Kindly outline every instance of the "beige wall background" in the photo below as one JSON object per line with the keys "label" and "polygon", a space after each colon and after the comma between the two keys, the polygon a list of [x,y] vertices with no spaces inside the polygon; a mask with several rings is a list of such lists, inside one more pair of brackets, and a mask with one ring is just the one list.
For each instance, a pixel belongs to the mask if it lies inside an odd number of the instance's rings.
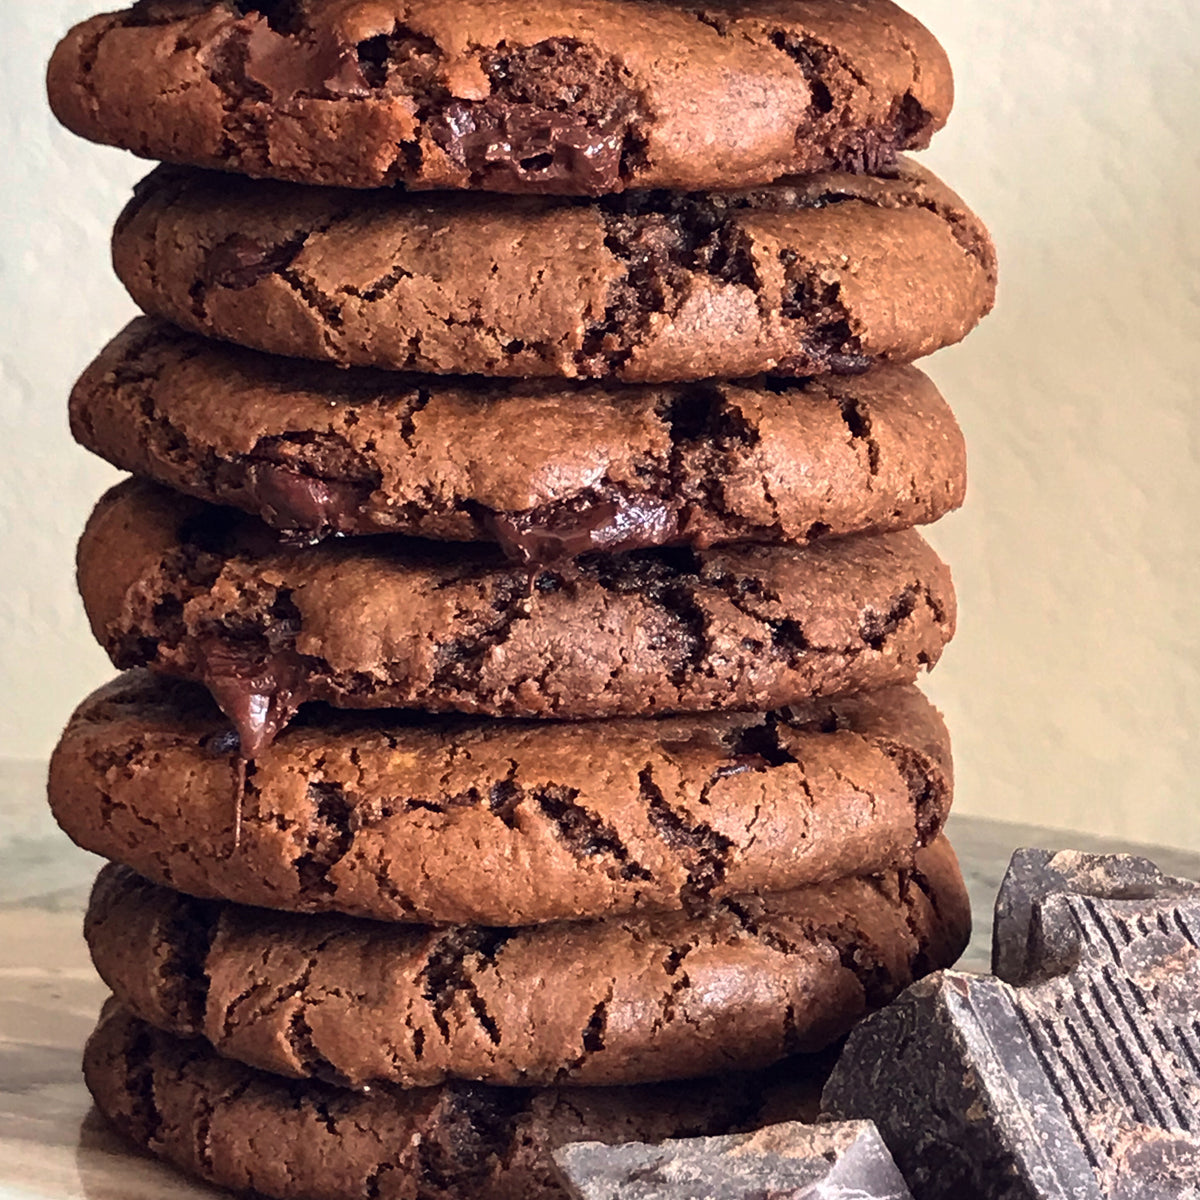
{"label": "beige wall background", "polygon": [[[909,6],[941,37],[957,69],[959,99],[955,117],[925,158],[986,217],[1000,246],[1003,274],[999,309],[975,336],[927,364],[958,412],[973,456],[968,508],[934,529],[932,539],[955,568],[962,611],[959,637],[928,684],[956,735],[960,810],[1200,849],[1200,535],[1200,162],[1195,131],[1200,105],[1200,6],[1193,1],[908,0]],[[65,397],[76,374],[133,310],[107,267],[108,230],[144,164],[76,141],[53,125],[42,98],[41,70],[58,35],[100,0],[6,0],[0,98],[4,198],[0,245],[0,564],[0,758],[43,758],[77,699],[111,672],[87,633],[72,583],[72,548],[91,504],[114,473],[71,445],[66,426]]]}

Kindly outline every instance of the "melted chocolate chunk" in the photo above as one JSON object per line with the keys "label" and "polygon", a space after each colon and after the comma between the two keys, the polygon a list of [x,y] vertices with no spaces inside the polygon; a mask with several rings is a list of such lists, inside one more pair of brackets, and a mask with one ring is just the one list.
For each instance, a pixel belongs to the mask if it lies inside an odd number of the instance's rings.
{"label": "melted chocolate chunk", "polygon": [[359,63],[355,49],[328,36],[309,43],[277,34],[265,22],[255,25],[247,40],[243,68],[246,79],[265,88],[277,103],[286,103],[300,95],[351,97],[368,95],[371,89]]}
{"label": "melted chocolate chunk", "polygon": [[287,531],[297,531],[317,536],[330,532],[341,532],[353,525],[353,518],[360,509],[363,500],[362,489],[351,484],[321,479],[279,464],[268,462],[255,462],[247,472],[247,490],[252,504],[261,511],[263,518],[274,527]]}
{"label": "melted chocolate chunk", "polygon": [[922,981],[854,1031],[823,1095],[822,1111],[832,1118],[873,1118],[918,1200],[1176,1200],[1195,1196],[1200,1173],[1200,1028],[1194,1011],[1200,988],[1200,884],[1164,877],[1146,859],[1026,850],[1015,855],[998,897],[993,935],[996,978],[944,972]]}
{"label": "melted chocolate chunk", "polygon": [[220,44],[211,49],[209,66],[215,76],[243,89],[256,99],[284,107],[300,96],[335,97],[364,97],[372,90],[362,70],[355,47],[343,43],[330,31],[322,31],[315,36],[297,37],[276,28],[280,21],[272,21],[256,13],[248,13]]}
{"label": "melted chocolate chunk", "polygon": [[284,650],[265,654],[260,651],[214,638],[197,649],[201,677],[216,703],[233,724],[236,740],[223,738],[219,747],[210,740],[209,753],[236,752],[234,763],[233,825],[230,855],[240,847],[249,763],[271,744],[304,700],[301,663],[294,651]]}
{"label": "melted chocolate chunk", "polygon": [[302,662],[292,649],[265,654],[257,648],[243,648],[224,640],[215,639],[201,644],[198,652],[200,676],[218,705],[234,725],[239,737],[239,756],[243,761],[252,760],[268,747],[305,700]]}
{"label": "melted chocolate chunk", "polygon": [[210,252],[205,262],[205,277],[209,284],[237,291],[248,289],[264,278],[288,266],[298,253],[299,243],[291,242],[280,245],[267,245],[241,234],[235,234],[223,241]]}
{"label": "melted chocolate chunk", "polygon": [[509,559],[530,566],[551,566],[591,552],[618,552],[650,548],[670,543],[678,531],[678,516],[667,503],[648,497],[628,497],[616,491],[598,499],[587,499],[520,513],[494,513],[487,516],[488,528]]}
{"label": "melted chocolate chunk", "polygon": [[495,190],[530,190],[531,182],[549,187],[569,183],[581,194],[601,195],[619,187],[624,123],[599,125],[574,114],[507,108],[489,101],[481,103],[454,102],[429,123],[435,140],[454,159]]}
{"label": "melted chocolate chunk", "polygon": [[478,100],[448,100],[427,122],[434,140],[454,162],[467,169],[483,187],[500,191],[548,191],[600,195],[620,190],[625,143],[633,127],[637,98],[620,60],[606,56],[576,38],[553,38],[531,45],[504,45],[483,59],[491,94]]}

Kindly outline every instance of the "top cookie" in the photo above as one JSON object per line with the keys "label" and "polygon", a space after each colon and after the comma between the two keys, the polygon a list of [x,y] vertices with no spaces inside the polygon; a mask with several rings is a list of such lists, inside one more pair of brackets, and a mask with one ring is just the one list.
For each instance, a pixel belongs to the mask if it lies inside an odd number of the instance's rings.
{"label": "top cookie", "polygon": [[870,170],[889,163],[897,150],[923,148],[947,119],[954,98],[951,70],[943,49],[920,23],[887,0],[718,0],[694,7],[675,0],[162,0],[139,0],[131,9],[86,20],[64,37],[49,66],[49,95],[56,116],[76,134],[153,158],[299,182],[355,187],[466,188],[494,191],[595,195],[637,187],[691,189],[756,184],[788,174],[842,166]]}

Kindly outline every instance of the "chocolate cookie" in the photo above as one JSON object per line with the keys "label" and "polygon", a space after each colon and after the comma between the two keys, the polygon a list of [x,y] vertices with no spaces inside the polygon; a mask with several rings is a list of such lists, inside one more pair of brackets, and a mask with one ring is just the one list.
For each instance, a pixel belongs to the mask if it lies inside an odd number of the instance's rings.
{"label": "chocolate cookie", "polygon": [[803,375],[862,370],[879,361],[910,361],[964,337],[993,305],[995,255],[986,231],[957,196],[924,169],[905,159],[887,176],[825,174],[742,192],[681,194],[637,192],[593,202],[451,194],[435,198],[328,190],[253,181],[180,168],[160,168],[141,183],[113,236],[117,272],[142,309],[194,331],[280,354],[393,369],[498,376],[609,377],[631,382],[745,377],[764,372]]}
{"label": "chocolate cookie", "polygon": [[353,715],[311,705],[256,760],[245,798],[241,838],[234,848],[236,743],[205,689],[136,671],[102,688],[76,711],[52,759],[48,797],[61,826],[84,848],[132,867],[152,880],[194,895],[299,912],[340,912],[390,921],[513,926],[647,910],[698,909],[708,902],[741,892],[776,891],[904,866],[941,831],[952,797],[950,747],[940,716],[914,687],[774,712],[580,723],[510,722],[389,712]]}
{"label": "chocolate cookie", "polygon": [[533,3],[460,0],[143,0],[124,12],[98,16],[75,27],[57,48],[49,72],[50,101],[60,121],[82,136],[149,157],[290,180],[352,187],[481,188],[495,191],[600,194],[635,186],[689,189],[756,183],[839,164],[865,170],[890,161],[897,148],[922,148],[945,122],[953,100],[952,76],[944,51],[921,24],[886,0],[751,0],[692,8],[677,0],[543,0]]}
{"label": "chocolate cookie", "polygon": [[112,489],[97,505],[79,546],[79,585],[94,633],[120,668],[150,665],[166,673],[203,681],[240,731],[242,753],[253,759],[305,699],[351,708],[405,707],[511,716],[577,718],[716,710],[764,710],[810,698],[906,683],[936,661],[954,629],[955,603],[948,570],[913,530],[822,542],[805,547],[741,545],[708,551],[662,550],[585,557],[562,571],[528,571],[504,562],[498,551],[392,538],[329,540],[311,548],[282,545],[262,522],[229,509],[211,507],[143,481],[131,480]]}
{"label": "chocolate cookie", "polygon": [[307,535],[398,532],[437,539],[497,541],[518,561],[666,544],[708,545],[739,540],[804,542],[818,536],[902,528],[936,519],[962,503],[966,477],[963,436],[932,382],[912,367],[880,367],[861,377],[652,387],[415,378],[303,363],[207,341],[151,319],[130,324],[85,373],[71,396],[72,428],[79,442],[116,465],[207,501],[242,507],[282,530]]}
{"label": "chocolate cookie", "polygon": [[202,1178],[235,1191],[287,1200],[340,1200],[360,1196],[383,1200],[566,1200],[551,1158],[554,1149],[577,1140],[620,1142],[718,1134],[755,1128],[780,1119],[813,1119],[825,1063],[794,1062],[774,1070],[707,1081],[624,1088],[511,1089],[459,1083],[410,1091],[382,1085],[362,1094],[323,1084],[281,1079],[218,1057],[202,1040],[181,1040],[153,1029],[110,1001],[85,1051],[85,1079],[99,1109],[130,1142]]}
{"label": "chocolate cookie", "polygon": [[385,1082],[420,1088],[459,1078],[505,1085],[634,1084],[764,1067],[791,1055],[824,1050],[866,1013],[885,1005],[922,974],[953,964],[965,947],[970,925],[969,904],[954,854],[943,838],[917,855],[915,871],[839,881],[774,895],[729,897],[698,917],[679,912],[512,929],[392,925],[337,915],[295,915],[194,899],[144,881],[126,867],[107,865],[96,881],[84,928],[94,964],[120,1001],[155,1026],[182,1036],[204,1036],[222,1054],[280,1075],[318,1078],[352,1087]]}

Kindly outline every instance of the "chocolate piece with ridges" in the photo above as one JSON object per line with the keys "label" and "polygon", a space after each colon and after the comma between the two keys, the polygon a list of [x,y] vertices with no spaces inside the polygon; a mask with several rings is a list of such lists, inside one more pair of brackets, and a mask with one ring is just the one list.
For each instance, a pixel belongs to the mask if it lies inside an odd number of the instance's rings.
{"label": "chocolate piece with ridges", "polygon": [[1071,907],[1051,898],[1064,895],[1115,900],[1186,898],[1196,896],[1197,885],[1189,881],[1165,876],[1151,860],[1130,855],[1102,855],[1067,851],[1055,852],[1033,848],[1015,851],[996,899],[993,929],[992,971],[998,978],[1018,986],[1068,971],[1080,958],[1079,927]]}
{"label": "chocolate piece with ridges", "polygon": [[913,1200],[903,1179],[874,1127],[868,1121],[814,1126],[792,1123],[766,1127],[753,1133],[713,1138],[669,1141],[653,1146],[636,1142],[609,1147],[601,1143],[576,1143],[557,1150],[552,1157],[575,1200]]}
{"label": "chocolate piece with ridges", "polygon": [[237,740],[204,688],[141,671],[117,679],[84,702],[72,718],[52,759],[48,798],[59,823],[82,846],[180,892],[302,912],[338,911],[387,921],[522,926],[566,919],[685,908],[693,912],[736,892],[778,891],[911,865],[915,852],[939,835],[949,809],[953,788],[949,738],[938,713],[915,688],[898,688],[772,712],[584,722],[502,722],[391,711],[351,715],[312,705],[254,762],[240,847],[231,854],[230,814]]}
{"label": "chocolate piece with ridges", "polygon": [[343,917],[283,914],[196,900],[148,883],[126,868],[109,864],[97,879],[84,927],[94,963],[117,997],[138,1015],[173,1034],[206,1037],[218,1052],[280,1075],[321,1078],[351,1087],[386,1082],[408,1087],[434,1086],[454,1077],[511,1086],[571,1083],[602,1085],[644,1083],[764,1067],[792,1055],[819,1052],[841,1037],[861,1015],[887,1002],[922,973],[955,962],[969,938],[969,903],[954,854],[943,838],[917,855],[913,871],[891,871],[763,897],[731,896],[695,917],[681,912],[548,924],[529,929],[403,926]]}
{"label": "chocolate piece with ridges", "polygon": [[853,1034],[823,1096],[823,1111],[834,1118],[874,1119],[918,1200],[947,1200],[969,1194],[985,1200],[1122,1200],[1193,1196],[1200,1173],[1200,1033],[1194,1017],[1194,998],[1200,988],[1200,885],[1160,878],[1146,860],[1021,852],[1002,890],[995,936],[1013,940],[1013,951],[997,950],[996,961],[1022,985],[947,972],[919,982],[888,1009],[864,1022]]}
{"label": "chocolate piece with ridges", "polygon": [[650,382],[855,373],[881,363],[908,363],[965,337],[993,306],[996,283],[996,255],[985,227],[956,194],[922,166],[903,158],[885,175],[824,173],[749,190],[702,193],[633,192],[585,203],[560,199],[355,193],[247,180],[181,168],[159,168],[143,181],[115,227],[113,255],[116,271],[142,310],[199,334],[285,356],[432,374],[568,378]]}
{"label": "chocolate piece with ridges", "polygon": [[361,1093],[316,1082],[282,1079],[218,1057],[202,1039],[183,1040],[159,1032],[110,1002],[85,1051],[84,1076],[101,1113],[132,1143],[196,1176],[235,1191],[284,1200],[344,1200],[351,1195],[383,1200],[476,1200],[563,1200],[566,1195],[550,1156],[557,1147],[582,1140],[645,1141],[724,1134],[786,1119],[811,1119],[825,1063],[789,1063],[777,1069],[701,1082],[621,1088],[508,1089],[461,1082],[428,1089],[401,1089],[382,1085]]}
{"label": "chocolate piece with ridges", "polygon": [[[135,480],[116,486],[101,500],[79,545],[79,584],[94,632],[119,667],[151,666],[165,673],[204,681],[217,642],[242,664],[257,658],[263,667],[222,673],[219,700],[229,717],[256,716],[240,733],[255,745],[282,707],[263,704],[262,685],[280,654],[288,655],[285,684],[290,707],[310,698],[350,708],[411,707],[504,716],[579,718],[686,711],[769,709],[813,698],[906,683],[937,661],[955,626],[954,597],[948,571],[920,536],[910,531],[817,542],[807,547],[739,545],[702,551],[668,550],[584,557],[566,571],[533,572],[508,564],[494,547],[463,548],[378,537],[287,547],[261,522]],[[235,689],[254,693],[252,705]]]}
{"label": "chocolate piece with ridges", "polygon": [[81,377],[71,397],[72,430],[81,444],[120,467],[204,500],[249,510],[283,531],[304,536],[398,532],[440,540],[501,542],[519,562],[545,562],[589,551],[619,551],[672,543],[705,546],[736,541],[792,542],[929,523],[961,504],[966,484],[966,449],[953,415],[929,379],[913,367],[882,367],[860,376],[648,386],[416,377],[303,363],[209,341],[144,317],[118,335]]}
{"label": "chocolate piece with ridges", "polygon": [[917,20],[886,0],[750,0],[695,8],[681,0],[404,0],[141,0],[130,9],[85,20],[62,39],[49,68],[49,94],[56,116],[78,134],[149,157],[310,184],[597,194],[637,187],[681,189],[738,186],[839,165],[859,170],[886,165],[899,149],[924,147],[948,116],[954,94],[950,66],[940,45]]}

